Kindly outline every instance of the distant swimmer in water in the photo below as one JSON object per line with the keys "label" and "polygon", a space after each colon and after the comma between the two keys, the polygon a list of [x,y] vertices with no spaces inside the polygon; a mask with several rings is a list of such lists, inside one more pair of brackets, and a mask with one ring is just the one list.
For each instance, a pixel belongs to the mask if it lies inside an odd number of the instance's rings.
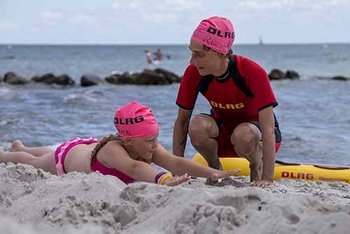
{"label": "distant swimmer in water", "polygon": [[158,49],[154,52],[154,60],[159,60],[159,61],[163,59],[164,55],[160,48],[156,48]]}
{"label": "distant swimmer in water", "polygon": [[[57,147],[55,151],[48,147],[25,147],[20,140],[14,141],[9,152],[4,152],[0,147],[0,162],[6,163],[7,162],[28,164],[57,175],[62,175],[72,171],[88,173],[98,171],[103,174],[115,176],[126,184],[138,181],[142,181],[171,186],[180,184],[189,180],[191,176],[210,178],[214,180],[236,175],[240,170],[225,172],[207,167],[201,165],[191,160],[175,156],[166,150],[158,141],[159,128],[158,123],[150,108],[139,103],[135,102],[131,102],[117,109],[114,118],[114,124],[118,132],[100,140],[93,138],[75,138],[67,141]],[[161,171],[159,172],[149,164],[153,163],[172,172]]]}
{"label": "distant swimmer in water", "polygon": [[170,55],[163,53],[163,52],[160,48],[156,48],[158,49],[153,53],[154,55],[154,61],[160,61],[164,59],[165,58],[170,59],[171,57]]}
{"label": "distant swimmer in water", "polygon": [[163,53],[161,49],[160,48],[156,48],[158,49],[153,53],[153,57],[152,58],[152,53],[150,49],[146,49],[145,51],[146,55],[146,60],[147,64],[153,64],[158,65],[162,59],[163,60],[165,58],[170,59],[171,57],[170,55]]}
{"label": "distant swimmer in water", "polygon": [[153,63],[152,60],[152,54],[150,50],[148,49],[145,50],[146,56],[146,60],[147,64],[152,64]]}

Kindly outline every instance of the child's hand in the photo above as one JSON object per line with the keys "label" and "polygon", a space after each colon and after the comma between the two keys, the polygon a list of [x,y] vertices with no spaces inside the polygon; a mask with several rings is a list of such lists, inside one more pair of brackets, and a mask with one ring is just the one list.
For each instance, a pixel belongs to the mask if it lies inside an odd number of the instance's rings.
{"label": "child's hand", "polygon": [[181,176],[177,176],[171,177],[165,180],[163,184],[169,186],[174,186],[180,184],[189,180],[190,178],[186,172],[185,174]]}

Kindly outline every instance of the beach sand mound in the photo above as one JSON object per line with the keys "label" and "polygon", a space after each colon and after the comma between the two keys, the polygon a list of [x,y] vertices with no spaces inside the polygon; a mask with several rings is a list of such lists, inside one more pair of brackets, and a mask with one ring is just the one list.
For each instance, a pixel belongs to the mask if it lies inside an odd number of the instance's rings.
{"label": "beach sand mound", "polygon": [[276,181],[274,186],[264,189],[246,186],[247,177],[242,177],[224,180],[218,187],[208,186],[204,184],[202,179],[194,179],[187,183],[176,187],[169,187],[146,183],[135,183],[127,186],[113,176],[104,176],[97,173],[86,174],[78,173],[70,173],[61,177],[55,176],[27,165],[16,164],[0,164],[0,233],[4,234],[25,233],[102,233],[177,233],[305,233],[349,233],[350,227],[350,188],[349,184],[338,182],[317,182],[284,180]]}

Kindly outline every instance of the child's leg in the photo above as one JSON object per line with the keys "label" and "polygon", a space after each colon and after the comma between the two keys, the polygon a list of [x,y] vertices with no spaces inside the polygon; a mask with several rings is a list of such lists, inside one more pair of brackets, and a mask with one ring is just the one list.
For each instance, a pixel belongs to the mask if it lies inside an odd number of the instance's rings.
{"label": "child's leg", "polygon": [[28,147],[24,146],[22,142],[19,140],[15,140],[12,144],[10,151],[11,152],[19,152],[21,151],[26,152],[34,156],[40,157],[41,156],[54,152],[54,150],[48,147]]}
{"label": "child's leg", "polygon": [[33,155],[26,152],[4,152],[0,146],[0,162],[6,163],[7,162],[17,163],[28,164],[34,166],[34,167],[42,169],[53,174],[57,174],[57,170],[56,170],[54,154],[53,152],[42,156],[40,157],[33,156]]}

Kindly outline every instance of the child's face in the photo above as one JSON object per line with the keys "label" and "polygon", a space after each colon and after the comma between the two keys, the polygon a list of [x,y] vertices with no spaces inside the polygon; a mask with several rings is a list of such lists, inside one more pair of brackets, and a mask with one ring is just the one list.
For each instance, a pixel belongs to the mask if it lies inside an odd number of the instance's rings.
{"label": "child's face", "polygon": [[152,156],[158,145],[158,134],[152,136],[144,138],[134,138],[133,141],[133,145],[136,151],[140,158],[142,158],[148,161],[152,161]]}

